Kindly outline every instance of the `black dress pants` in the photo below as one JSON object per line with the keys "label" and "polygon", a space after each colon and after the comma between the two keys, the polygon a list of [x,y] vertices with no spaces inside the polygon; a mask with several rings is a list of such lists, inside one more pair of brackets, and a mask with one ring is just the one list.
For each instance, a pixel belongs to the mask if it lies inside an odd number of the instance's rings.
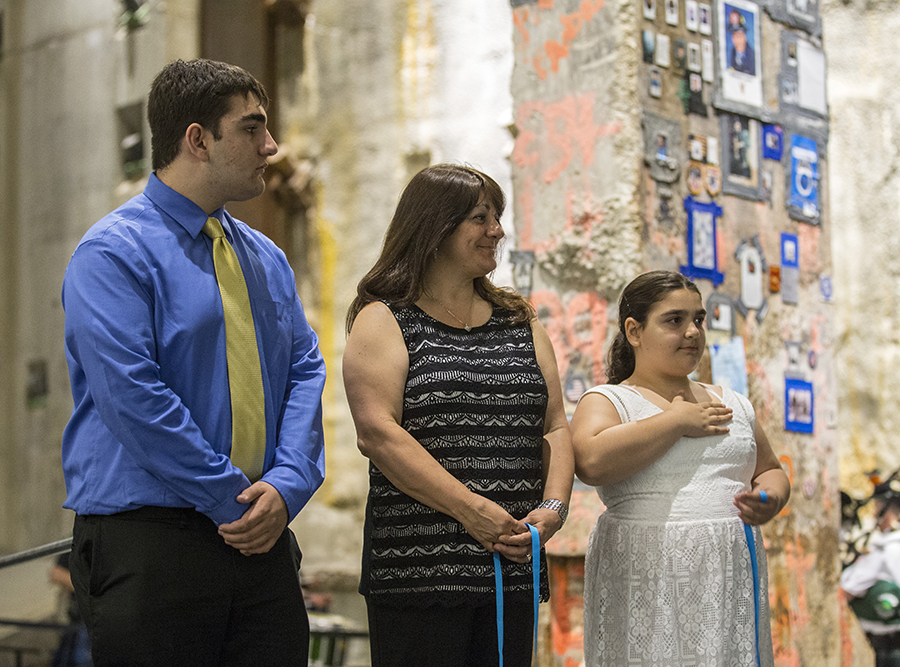
{"label": "black dress pants", "polygon": [[245,556],[224,542],[211,519],[191,509],[148,507],[111,515],[78,515],[75,520],[70,568],[77,601],[89,631],[95,667],[186,667],[307,666],[309,624],[299,582],[296,555],[292,553],[293,536],[287,528],[268,554]]}
{"label": "black dress pants", "polygon": [[[367,596],[367,603],[372,667],[496,667],[499,662],[495,603],[479,606],[464,606],[398,607],[374,601]],[[531,599],[507,595],[504,604],[504,667],[530,667],[533,648],[533,603]]]}

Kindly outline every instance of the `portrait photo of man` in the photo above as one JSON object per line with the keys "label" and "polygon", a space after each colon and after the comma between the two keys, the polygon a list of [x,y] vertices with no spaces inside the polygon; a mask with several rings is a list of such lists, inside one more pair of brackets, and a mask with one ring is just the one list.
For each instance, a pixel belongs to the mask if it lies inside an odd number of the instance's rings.
{"label": "portrait photo of man", "polygon": [[727,26],[728,68],[752,76],[756,74],[755,51],[752,43],[752,36],[748,37],[747,19],[739,9],[732,7],[728,14]]}

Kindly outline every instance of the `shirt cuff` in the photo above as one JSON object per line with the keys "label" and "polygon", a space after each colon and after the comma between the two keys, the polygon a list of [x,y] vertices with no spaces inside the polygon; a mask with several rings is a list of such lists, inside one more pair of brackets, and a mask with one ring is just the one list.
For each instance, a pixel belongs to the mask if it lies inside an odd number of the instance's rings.
{"label": "shirt cuff", "polygon": [[314,481],[300,475],[296,471],[289,468],[276,466],[263,475],[262,480],[272,485],[280,494],[285,503],[288,514],[288,524],[292,521],[305,506],[322,483],[323,478],[317,475]]}
{"label": "shirt cuff", "polygon": [[249,504],[238,503],[236,500],[232,499],[212,509],[201,511],[206,515],[218,526],[236,521],[242,517],[249,507]]}

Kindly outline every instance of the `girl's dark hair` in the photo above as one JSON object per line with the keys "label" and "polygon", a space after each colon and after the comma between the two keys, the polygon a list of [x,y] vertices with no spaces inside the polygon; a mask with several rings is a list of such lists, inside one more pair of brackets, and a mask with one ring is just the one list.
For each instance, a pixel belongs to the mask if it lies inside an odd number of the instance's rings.
{"label": "girl's dark hair", "polygon": [[608,384],[619,384],[633,374],[635,367],[635,358],[634,351],[625,334],[625,321],[631,317],[640,324],[644,324],[653,305],[662,300],[672,291],[687,289],[700,295],[700,291],[692,281],[677,272],[657,270],[642,274],[630,282],[624,289],[619,301],[619,330],[608,353],[606,373]]}
{"label": "girl's dark hair", "polygon": [[[413,177],[405,187],[385,236],[381,253],[375,264],[359,283],[356,297],[348,309],[346,328],[348,334],[360,311],[371,302],[381,300],[400,306],[410,305],[419,299],[426,270],[438,247],[462,223],[484,194],[500,217],[505,207],[505,197],[499,185],[487,175],[470,167],[450,164],[439,164],[425,168]],[[476,293],[490,303],[513,312],[513,321],[529,321],[534,315],[534,310],[527,300],[515,293],[495,286],[484,276],[473,280]]]}

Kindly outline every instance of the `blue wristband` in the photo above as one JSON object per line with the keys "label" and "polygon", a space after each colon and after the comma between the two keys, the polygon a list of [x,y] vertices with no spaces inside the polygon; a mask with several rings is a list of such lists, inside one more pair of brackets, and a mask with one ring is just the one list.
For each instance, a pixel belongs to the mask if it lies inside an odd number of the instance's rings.
{"label": "blue wristband", "polygon": [[760,502],[764,504],[768,503],[768,495],[766,491],[762,490],[759,491],[760,497]]}

